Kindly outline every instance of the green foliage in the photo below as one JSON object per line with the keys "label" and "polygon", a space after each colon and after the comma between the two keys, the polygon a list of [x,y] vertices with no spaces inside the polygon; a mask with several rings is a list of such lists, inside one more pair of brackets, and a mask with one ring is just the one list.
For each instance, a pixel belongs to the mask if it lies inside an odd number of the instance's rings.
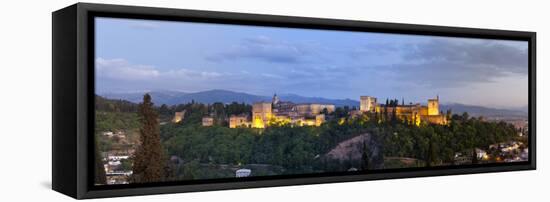
{"label": "green foliage", "polygon": [[368,144],[364,143],[363,146],[363,152],[361,158],[361,169],[363,170],[367,170],[372,167],[368,167],[372,164],[369,163],[370,159],[369,160],[370,154],[369,154],[370,149],[368,148]]}
{"label": "green foliage", "polygon": [[[180,157],[183,161],[182,165],[174,168],[176,174],[175,179],[196,179],[233,177],[235,168],[243,168],[253,165],[272,166],[278,169],[265,169],[265,174],[288,174],[345,171],[351,166],[358,166],[362,169],[374,169],[376,162],[382,162],[386,168],[395,168],[411,166],[435,166],[453,164],[455,152],[472,151],[476,148],[486,148],[491,144],[511,140],[516,137],[517,132],[512,125],[501,122],[488,122],[476,117],[471,117],[466,113],[458,115],[447,112],[447,116],[450,120],[450,125],[440,125],[423,123],[419,126],[412,124],[415,120],[401,120],[394,116],[395,112],[393,106],[398,104],[398,100],[388,100],[380,113],[367,113],[353,119],[349,115],[350,109],[346,107],[339,107],[331,114],[324,110],[329,120],[318,127],[292,127],[288,125],[275,126],[264,129],[242,128],[228,128],[226,119],[231,115],[245,114],[250,115],[252,106],[242,103],[233,103],[229,104],[217,103],[210,105],[193,102],[174,106],[161,106],[157,108],[149,105],[147,112],[141,110],[140,116],[129,107],[108,106],[110,102],[103,103],[96,114],[96,131],[111,131],[117,129],[130,129],[141,128],[143,134],[160,134],[154,138],[160,139],[163,150],[158,152]],[[366,151],[373,149],[370,145],[375,144],[381,155],[374,155],[369,152],[364,152],[359,162],[344,162],[324,158],[325,155],[343,141],[364,134],[369,134],[375,142],[364,146]],[[159,127],[155,118],[157,112],[171,117],[175,111],[186,111],[184,120],[178,124],[168,123]],[[214,127],[201,127],[202,118],[208,115],[215,119]],[[112,140],[100,138],[98,144],[99,150],[103,151],[112,144]],[[408,159],[412,165],[405,166],[400,159]],[[164,165],[163,160],[153,160],[159,165]],[[384,157],[392,157],[387,162]]]}
{"label": "green foliage", "polygon": [[96,96],[95,99],[95,110],[98,111],[120,112],[129,112],[133,113],[137,112],[138,108],[138,105],[134,103],[128,101],[122,100],[114,100],[106,99],[100,96]]}
{"label": "green foliage", "polygon": [[[364,127],[372,122],[362,124],[358,121],[351,121],[341,125],[334,121],[330,121],[319,127],[293,127],[287,126],[271,127],[264,129],[240,128],[233,129],[222,126],[203,127],[199,124],[167,124],[162,127],[161,132],[163,137],[170,137],[162,141],[168,155],[175,155],[187,162],[197,161],[203,164],[226,164],[235,165],[264,164],[284,167],[284,172],[279,174],[288,174],[320,172],[326,169],[341,169],[341,166],[333,166],[321,161],[324,155],[342,141],[370,131]],[[183,173],[199,173],[200,171],[193,172],[188,170]]]}
{"label": "green foliage", "polygon": [[517,133],[515,129],[511,124],[507,124],[503,122],[490,122],[484,121],[478,118],[471,118],[467,113],[463,115],[454,115],[450,125],[423,124],[419,127],[401,124],[394,127],[387,127],[389,130],[384,134],[385,140],[383,144],[385,149],[385,156],[410,157],[425,160],[427,165],[436,165],[444,163],[452,163],[455,152],[459,152],[467,149],[471,151],[475,148],[486,148],[491,144],[502,142],[514,139]]}
{"label": "green foliage", "polygon": [[193,160],[189,162],[185,164],[185,165],[183,168],[183,177],[181,177],[185,180],[189,180],[198,179],[200,175],[200,165],[198,160]]}
{"label": "green foliage", "polygon": [[113,147],[113,140],[109,138],[105,138],[98,134],[96,136],[97,146],[97,148],[96,146],[98,152],[106,152],[112,149]]}
{"label": "green foliage", "polygon": [[118,137],[108,138],[102,135],[103,131],[104,132],[112,131],[110,132],[124,131],[126,135],[128,140],[132,143],[137,141],[137,132],[140,126],[139,120],[137,114],[138,113],[122,112],[118,112],[96,111],[95,126],[95,138],[97,145],[98,151],[102,152],[106,152],[116,148],[125,147],[130,147],[133,145],[122,145],[116,142],[117,138]]}
{"label": "green foliage", "polygon": [[143,103],[140,104],[138,112],[141,125],[140,130],[140,140],[141,144],[136,151],[134,162],[132,168],[133,172],[131,181],[136,183],[153,182],[158,182],[162,180],[165,175],[164,171],[165,167],[165,156],[160,141],[160,132],[157,112],[152,108],[153,104],[149,95],[150,94],[144,94]]}
{"label": "green foliage", "polygon": [[127,171],[132,170],[133,159],[129,158],[131,159],[124,159],[120,160],[121,164],[121,170],[123,170]]}
{"label": "green foliage", "polygon": [[94,164],[94,184],[106,184],[106,175],[105,170],[103,164],[102,158],[99,151],[97,142],[96,144],[95,142],[95,152],[94,157],[95,155]]}
{"label": "green foliage", "polygon": [[136,129],[140,127],[139,121],[137,113],[125,112],[96,111],[95,118],[95,124],[96,122],[95,129],[96,133],[108,131],[126,130],[132,130]]}

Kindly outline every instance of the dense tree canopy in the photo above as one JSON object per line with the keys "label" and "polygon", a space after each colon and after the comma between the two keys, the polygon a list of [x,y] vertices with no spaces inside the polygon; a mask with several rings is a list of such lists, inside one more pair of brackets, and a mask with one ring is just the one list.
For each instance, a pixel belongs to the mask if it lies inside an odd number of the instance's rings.
{"label": "dense tree canopy", "polygon": [[132,182],[142,183],[145,182],[157,182],[162,180],[165,175],[164,171],[166,158],[165,158],[160,139],[160,132],[157,112],[154,110],[150,95],[145,93],[143,100],[143,103],[140,104],[138,112],[141,124],[140,133],[140,144],[136,152],[133,167]]}
{"label": "dense tree canopy", "polygon": [[[416,166],[434,166],[454,164],[456,152],[472,151],[476,148],[487,148],[492,144],[516,139],[517,132],[512,125],[502,122],[489,122],[477,117],[471,117],[466,113],[459,115],[446,112],[451,124],[442,125],[422,123],[418,126],[411,120],[403,120],[391,115],[385,107],[380,113],[367,113],[353,118],[349,116],[350,107],[337,107],[333,113],[324,112],[329,120],[318,127],[295,127],[288,125],[273,126],[265,129],[243,128],[227,128],[227,118],[232,115],[246,114],[251,116],[252,106],[244,103],[224,103],[203,104],[193,102],[179,105],[154,107],[150,97],[146,95],[142,104],[134,110],[133,105],[123,102],[118,102],[106,101],[100,104],[102,110],[96,113],[96,129],[101,131],[119,128],[138,128],[142,137],[142,143],[137,151],[133,168],[136,181],[145,182],[161,179],[166,156],[174,156],[182,160],[182,164],[173,169],[175,179],[199,179],[211,177],[233,177],[234,171],[220,170],[222,165],[241,167],[267,165],[274,167],[268,174],[288,174],[322,172],[345,171],[352,167],[361,169],[398,168],[403,165],[388,162],[383,158],[404,158],[417,160]],[[372,142],[363,144],[363,151],[359,160],[352,162],[335,161],[325,158],[325,155],[343,141],[364,134],[371,135]],[[180,123],[169,123],[159,126],[158,117],[168,119],[176,112],[186,110],[185,117]],[[212,116],[215,121],[214,126],[206,127],[201,125],[203,116]],[[387,100],[387,106],[397,105],[399,100]],[[375,148],[380,154],[371,153]]]}

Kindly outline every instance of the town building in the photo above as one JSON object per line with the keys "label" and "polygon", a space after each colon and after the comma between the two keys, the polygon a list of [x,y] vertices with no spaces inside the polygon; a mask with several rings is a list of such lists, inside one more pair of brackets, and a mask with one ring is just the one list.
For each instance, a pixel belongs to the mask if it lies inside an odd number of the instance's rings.
{"label": "town building", "polygon": [[488,159],[488,155],[486,151],[478,148],[475,148],[476,156],[478,160],[486,160]]}
{"label": "town building", "polygon": [[177,112],[176,111],[172,120],[173,123],[178,123],[182,121],[183,121],[183,120],[185,116],[186,111],[184,109],[183,111]]}
{"label": "town building", "polygon": [[202,126],[213,126],[214,122],[214,121],[213,117],[207,116],[205,117],[203,117],[202,120]]}
{"label": "town building", "polygon": [[122,165],[122,160],[128,160],[133,153],[117,152],[109,152],[102,155],[104,156],[102,160],[104,163],[103,165],[105,172],[107,184],[127,184],[129,181],[129,177],[133,174],[132,170],[126,170]]}
{"label": "town building", "polygon": [[114,133],[110,131],[105,131],[107,132],[103,132],[103,135],[107,137],[113,137],[114,135]]}
{"label": "town building", "polygon": [[298,114],[301,115],[307,115],[312,116],[317,115],[321,113],[322,113],[325,109],[327,113],[331,113],[335,111],[335,105],[329,104],[306,103],[305,103],[303,104],[299,104],[295,105],[295,108]]}
{"label": "town building", "polygon": [[[335,105],[324,103],[295,103],[282,100],[275,94],[270,102],[257,102],[252,105],[252,118],[245,115],[232,115],[229,119],[229,128],[241,127],[264,128],[270,125],[282,125],[289,124],[297,126],[319,126],[327,120],[325,116],[335,111]],[[376,97],[368,96],[360,96],[360,105],[359,110],[353,110],[349,113],[352,118],[356,118],[365,113],[386,113],[391,116],[395,116],[401,119],[410,121],[419,126],[421,122],[444,125],[448,123],[446,115],[442,114],[439,109],[439,95],[434,99],[429,99],[425,106],[418,103],[405,105],[404,102],[400,105],[396,102],[391,104],[379,104]]]}
{"label": "town building", "polygon": [[249,117],[246,115],[231,115],[229,119],[229,126],[230,128],[245,127],[250,127],[251,123],[248,120]]}
{"label": "town building", "polygon": [[325,120],[325,116],[323,112],[330,113],[335,112],[335,105],[323,103],[303,103],[297,104],[286,101],[281,101],[276,94],[272,97],[272,102],[258,102],[253,104],[252,115],[252,120],[251,127],[256,128],[264,128],[270,125],[289,124],[300,126],[320,126]]}

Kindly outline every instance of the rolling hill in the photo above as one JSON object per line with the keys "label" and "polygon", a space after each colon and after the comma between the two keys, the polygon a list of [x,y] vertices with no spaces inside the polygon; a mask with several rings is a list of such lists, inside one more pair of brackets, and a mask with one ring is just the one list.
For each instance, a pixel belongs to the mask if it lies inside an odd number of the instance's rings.
{"label": "rolling hill", "polygon": [[[195,102],[211,104],[215,102],[229,103],[234,102],[251,104],[255,102],[272,100],[272,96],[263,96],[225,90],[209,90],[198,92],[190,93],[175,91],[157,91],[149,92],[153,99],[154,104],[158,106],[163,104],[172,105],[188,103],[194,100]],[[440,110],[444,112],[450,109],[456,114],[461,114],[466,111],[472,116],[496,117],[517,118],[527,118],[527,112],[523,110],[504,109],[500,109],[478,106],[454,103],[440,104]],[[290,101],[296,103],[316,103],[333,104],[338,107],[347,106],[359,106],[359,101],[348,99],[331,99],[319,97],[307,97],[294,94],[280,94],[280,99],[284,101]],[[135,103],[141,102],[144,92],[139,93],[112,93],[100,94],[100,96],[110,99],[125,100]]]}
{"label": "rolling hill", "polygon": [[[210,90],[208,91],[204,91],[192,93],[188,93],[175,91],[157,91],[149,92],[153,99],[153,102],[157,105],[165,104],[170,105],[188,103],[194,100],[195,102],[206,103],[210,104],[216,102],[229,103],[234,102],[251,104],[255,102],[264,101],[272,101],[272,96],[263,96],[225,90]],[[358,106],[360,102],[349,99],[331,99],[316,97],[306,97],[293,94],[282,94],[278,96],[282,99],[281,100],[294,102],[295,103],[319,103],[334,104],[337,106]],[[141,102],[144,93],[108,93],[104,94],[100,94],[100,96],[112,99],[121,99],[137,103]]]}

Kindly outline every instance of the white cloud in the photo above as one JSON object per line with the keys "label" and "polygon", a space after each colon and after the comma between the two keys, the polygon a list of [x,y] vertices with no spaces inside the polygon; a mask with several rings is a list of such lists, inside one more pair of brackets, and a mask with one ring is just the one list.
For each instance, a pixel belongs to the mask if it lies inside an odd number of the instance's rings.
{"label": "white cloud", "polygon": [[279,75],[266,73],[262,73],[261,76],[272,79],[285,79],[285,77]]}
{"label": "white cloud", "polygon": [[160,71],[157,67],[150,65],[133,64],[124,59],[112,59],[96,58],[96,74],[99,78],[103,78],[117,80],[125,80],[129,81],[138,80],[146,80],[150,81],[159,80],[175,80],[179,79],[198,80],[219,78],[225,76],[229,76],[232,74],[209,71],[197,71],[184,68],[168,70],[169,71]]}
{"label": "white cloud", "polygon": [[190,79],[209,79],[216,78],[227,75],[229,74],[224,73],[205,71],[197,71],[184,68],[183,68],[175,70],[171,70],[163,73],[161,74],[167,78],[174,78],[179,79],[183,78]]}
{"label": "white cloud", "polygon": [[130,80],[145,80],[157,78],[162,74],[153,66],[147,65],[132,64],[127,61],[123,59],[110,59],[96,58],[96,73],[98,77],[103,77],[111,79]]}

